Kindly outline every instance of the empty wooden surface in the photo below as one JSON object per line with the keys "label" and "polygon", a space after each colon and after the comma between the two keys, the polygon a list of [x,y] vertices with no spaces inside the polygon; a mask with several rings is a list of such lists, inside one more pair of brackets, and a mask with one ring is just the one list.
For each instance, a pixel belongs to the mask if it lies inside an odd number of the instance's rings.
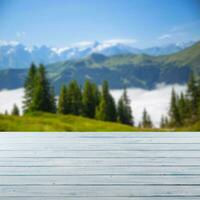
{"label": "empty wooden surface", "polygon": [[89,200],[171,200],[195,200],[200,199],[200,133],[100,133],[0,133],[0,200]]}

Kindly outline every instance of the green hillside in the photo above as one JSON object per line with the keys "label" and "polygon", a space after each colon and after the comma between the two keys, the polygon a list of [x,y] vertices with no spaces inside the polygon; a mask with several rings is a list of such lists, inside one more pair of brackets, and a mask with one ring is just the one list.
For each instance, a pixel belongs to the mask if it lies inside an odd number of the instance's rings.
{"label": "green hillside", "polygon": [[200,130],[200,121],[199,121],[195,123],[190,125],[179,128],[178,128],[174,131],[179,131],[180,132],[185,131],[192,132],[190,131],[195,132],[199,132]]}
{"label": "green hillside", "polygon": [[[138,87],[148,89],[152,89],[159,83],[164,82],[170,84],[178,83],[183,84],[187,82],[190,73],[193,69],[200,76],[200,41],[192,46],[178,53],[166,56],[161,56],[137,55],[130,54],[107,57],[100,54],[93,54],[86,58],[78,60],[70,60],[70,61],[54,63],[46,66],[47,68],[49,78],[58,93],[61,85],[67,83],[73,79],[77,80],[82,86],[86,78],[100,85],[105,80],[109,81],[111,88]],[[28,70],[17,70],[11,69],[9,70],[0,70],[0,89],[5,88],[11,89],[14,88],[22,87],[24,78]]]}
{"label": "green hillside", "polygon": [[19,88],[23,86],[25,77],[26,77],[27,73],[28,70],[26,69],[7,69],[5,70],[0,70],[0,89],[12,89]]}
{"label": "green hillside", "polygon": [[179,67],[186,66],[188,66],[194,70],[198,73],[200,73],[200,42],[197,43],[193,45],[193,46],[186,49],[180,52],[176,53],[172,55],[166,56],[161,56],[160,59],[161,57],[160,62],[161,60],[164,64],[165,65],[171,64],[172,63]]}
{"label": "green hillside", "polygon": [[189,126],[175,129],[176,128],[168,129],[145,129],[123,125],[118,123],[106,122],[95,120],[77,116],[69,115],[61,115],[42,113],[36,113],[34,114],[20,117],[16,116],[10,116],[0,115],[0,131],[11,131],[16,132],[20,131],[35,132],[39,131],[46,132],[51,132],[57,131],[55,132],[76,131],[85,132],[89,131],[94,132],[99,132],[103,131],[107,132],[111,131],[124,132],[128,131],[132,132],[139,131],[177,131],[200,131],[200,122],[194,124]]}
{"label": "green hillside", "polygon": [[79,81],[81,85],[84,81],[84,80],[88,78],[100,85],[103,80],[108,80],[112,88],[137,87],[148,89],[152,89],[159,83],[164,82],[168,84],[172,84],[176,83],[183,84],[187,82],[190,73],[193,69],[200,75],[200,41],[192,46],[178,53],[166,56],[152,56],[141,54],[143,55],[133,55],[131,54],[119,55],[108,57],[98,54],[93,54],[88,57],[83,59],[52,64],[47,66],[56,89],[64,82],[68,82],[73,78]]}
{"label": "green hillside", "polygon": [[35,113],[35,114],[18,117],[19,116],[10,116],[0,115],[0,131],[55,131],[61,131],[59,132],[68,131],[136,131],[140,130],[143,131],[143,129],[140,129],[129,126],[116,123],[107,122],[99,121],[82,117],[70,115],[61,115],[42,113]]}

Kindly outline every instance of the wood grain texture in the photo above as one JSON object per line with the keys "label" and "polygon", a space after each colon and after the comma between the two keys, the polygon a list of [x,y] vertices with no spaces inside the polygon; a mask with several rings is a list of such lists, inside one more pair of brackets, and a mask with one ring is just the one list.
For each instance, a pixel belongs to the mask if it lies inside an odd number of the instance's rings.
{"label": "wood grain texture", "polygon": [[0,200],[66,200],[94,200],[164,200],[195,200],[200,199],[200,133],[104,133],[78,133],[0,133]]}

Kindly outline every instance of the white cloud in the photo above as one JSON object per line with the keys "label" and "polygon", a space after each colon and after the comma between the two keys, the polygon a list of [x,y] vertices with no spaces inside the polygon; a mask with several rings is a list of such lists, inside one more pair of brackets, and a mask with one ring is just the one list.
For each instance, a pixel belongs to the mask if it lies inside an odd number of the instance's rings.
{"label": "white cloud", "polygon": [[121,44],[123,45],[132,46],[136,43],[139,42],[135,39],[113,39],[111,40],[106,40],[101,42],[97,47],[92,50],[95,52],[100,52],[105,49],[113,46]]}
{"label": "white cloud", "polygon": [[166,34],[162,35],[157,39],[162,40],[163,40],[171,38],[173,36],[170,34]]}
{"label": "white cloud", "polygon": [[184,42],[193,41],[198,41],[200,38],[199,33],[200,35],[200,30],[199,28],[200,24],[200,20],[199,20],[179,25],[174,26],[167,32],[169,33],[164,34],[159,37],[158,38],[159,42],[169,42],[170,39],[170,43]]}
{"label": "white cloud", "polygon": [[60,54],[65,51],[71,48],[67,46],[67,47],[60,48],[56,48],[56,47],[51,48],[52,51],[58,54]]}
{"label": "white cloud", "polygon": [[58,54],[60,54],[65,51],[70,50],[72,48],[78,49],[79,50],[83,50],[90,47],[94,44],[94,42],[88,41],[83,41],[75,43],[74,43],[70,45],[64,47],[56,48],[58,47],[53,47],[52,50]]}
{"label": "white cloud", "polygon": [[59,54],[60,54],[65,51],[71,49],[69,48],[74,48],[74,50],[78,49],[78,50],[82,51],[88,48],[95,46],[95,48],[93,48],[93,52],[97,52],[101,51],[106,48],[108,48],[115,45],[122,44],[131,46],[136,43],[139,42],[135,39],[114,39],[110,40],[107,40],[99,42],[91,41],[83,41],[75,43],[72,44],[65,47],[57,48],[52,48],[53,51]]}
{"label": "white cloud", "polygon": [[[127,90],[128,94],[129,97],[131,101],[131,105],[136,124],[141,121],[143,109],[146,108],[148,112],[151,116],[153,122],[156,127],[158,127],[160,122],[160,119],[162,115],[166,115],[168,111],[171,93],[172,87],[174,87],[177,92],[180,93],[181,91],[185,91],[186,87],[187,86],[177,85],[173,85],[167,86],[163,84],[159,84],[155,90],[147,90],[135,88]],[[117,102],[122,93],[122,90],[113,90],[112,93]]]}
{"label": "white cloud", "polygon": [[112,40],[107,40],[103,41],[103,43],[113,45],[117,44],[121,44],[132,45],[138,42],[138,40],[134,39],[110,39]]}
{"label": "white cloud", "polygon": [[179,25],[172,27],[173,28],[169,31],[172,32],[176,32],[174,33],[181,32],[190,31],[188,32],[195,30],[199,30],[200,22],[200,20],[196,20],[198,21],[192,21],[194,22],[187,23],[180,25]]}
{"label": "white cloud", "polygon": [[95,42],[87,41],[82,41],[80,42],[74,43],[70,46],[73,46],[78,47],[76,46],[81,47],[86,47],[90,46]]}
{"label": "white cloud", "polygon": [[20,109],[21,111],[22,109],[22,102],[24,91],[21,87],[21,89],[11,90],[6,90],[0,91],[0,112],[3,112],[4,113],[6,109],[9,113],[12,109],[14,104],[18,104],[17,105]]}

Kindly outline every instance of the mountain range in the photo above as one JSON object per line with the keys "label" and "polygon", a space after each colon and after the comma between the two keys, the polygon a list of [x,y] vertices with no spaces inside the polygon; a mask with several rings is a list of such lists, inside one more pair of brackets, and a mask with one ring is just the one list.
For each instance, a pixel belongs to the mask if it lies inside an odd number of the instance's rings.
{"label": "mountain range", "polygon": [[44,45],[39,47],[37,46],[26,46],[22,44],[18,43],[0,43],[0,69],[19,69],[28,68],[33,60],[37,64],[41,63],[46,64],[74,59],[76,60],[79,59],[84,58],[95,53],[102,54],[106,56],[110,56],[124,54],[145,54],[154,56],[163,55],[167,55],[178,52],[192,45],[195,42],[180,43],[148,48],[143,49],[135,48],[131,42],[130,43],[122,41],[116,40],[109,40],[111,41],[99,42],[83,42],[61,48],[57,48],[49,47]]}
{"label": "mountain range", "polygon": [[[75,59],[58,62],[52,64],[46,65],[48,76],[57,93],[59,90],[61,85],[69,82],[71,79],[76,79],[82,86],[85,79],[89,79],[99,84],[101,84],[103,80],[108,80],[110,84],[111,88],[136,87],[148,89],[152,89],[156,87],[156,85],[160,83],[171,84],[177,83],[182,84],[186,83],[192,70],[198,75],[200,75],[200,41],[192,45],[192,46],[173,54],[161,56],[154,56],[143,54],[135,55],[137,54],[124,54],[108,56],[98,53],[94,53],[86,57],[74,60]],[[23,87],[23,83],[27,73],[28,69],[5,69],[0,71],[0,89],[13,89]]]}

